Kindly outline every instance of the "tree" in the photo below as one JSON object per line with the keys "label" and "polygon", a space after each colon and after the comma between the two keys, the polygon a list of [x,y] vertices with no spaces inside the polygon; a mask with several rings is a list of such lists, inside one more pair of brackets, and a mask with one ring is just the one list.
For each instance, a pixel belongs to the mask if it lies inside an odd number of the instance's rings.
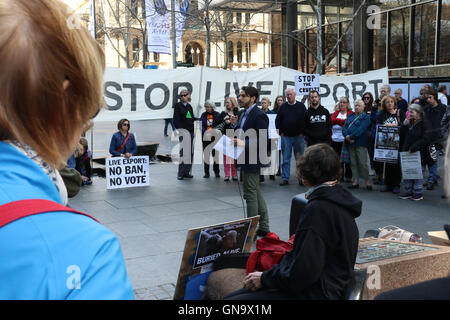
{"label": "tree", "polygon": [[[140,54],[143,50],[143,67],[145,67],[146,47],[146,38],[147,28],[145,16],[145,9],[143,5],[140,10],[144,13],[139,15],[139,4],[143,2],[142,0],[97,0],[97,14],[96,18],[97,22],[97,34],[101,37],[105,37],[105,42],[108,41],[114,50],[126,64],[127,68],[134,68],[139,61]],[[121,50],[120,41],[123,41],[124,50]]]}

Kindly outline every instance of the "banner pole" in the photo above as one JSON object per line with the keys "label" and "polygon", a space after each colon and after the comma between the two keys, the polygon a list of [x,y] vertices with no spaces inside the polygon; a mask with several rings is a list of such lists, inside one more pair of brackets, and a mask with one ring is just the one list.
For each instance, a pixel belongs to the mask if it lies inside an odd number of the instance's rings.
{"label": "banner pole", "polygon": [[175,0],[171,0],[171,17],[172,37],[172,55],[173,69],[175,69],[177,68],[176,53],[176,31],[175,12]]}

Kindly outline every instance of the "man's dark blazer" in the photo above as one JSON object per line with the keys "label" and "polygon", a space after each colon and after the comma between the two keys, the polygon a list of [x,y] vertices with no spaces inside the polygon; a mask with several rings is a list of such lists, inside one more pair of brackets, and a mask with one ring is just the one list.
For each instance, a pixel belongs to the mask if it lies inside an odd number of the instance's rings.
{"label": "man's dark blazer", "polygon": [[[258,130],[262,129],[266,129],[266,137],[267,145],[265,149],[267,150],[270,144],[268,137],[268,132],[269,120],[266,114],[262,110],[255,106],[248,115],[241,130],[245,132],[250,129],[254,129],[256,132],[257,141],[250,141],[250,139],[244,135],[245,139],[245,163],[241,155],[237,162],[242,171],[252,173],[260,173],[261,164],[259,156],[259,146],[260,134],[263,134]],[[256,148],[257,151],[256,159],[256,163],[251,164],[249,160],[253,160],[255,156],[250,156],[250,144],[255,144],[256,142],[256,147],[257,148],[252,147],[253,153]],[[245,113],[245,110],[239,114],[238,124],[240,124]],[[240,128],[237,126],[236,130]]]}

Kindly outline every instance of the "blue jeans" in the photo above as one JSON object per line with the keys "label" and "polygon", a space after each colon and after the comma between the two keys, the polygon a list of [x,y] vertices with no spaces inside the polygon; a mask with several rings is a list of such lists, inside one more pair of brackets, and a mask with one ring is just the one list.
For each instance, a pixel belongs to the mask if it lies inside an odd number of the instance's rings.
{"label": "blue jeans", "polygon": [[167,131],[169,123],[170,124],[172,128],[172,131],[175,131],[176,129],[173,122],[173,119],[165,119],[164,135],[167,136]]}
{"label": "blue jeans", "polygon": [[427,165],[429,173],[428,178],[428,183],[434,183],[438,180],[437,173],[438,169],[439,153],[437,153],[437,157],[435,163],[431,166]]}
{"label": "blue jeans", "polygon": [[301,136],[297,136],[293,137],[281,136],[281,147],[283,156],[282,171],[282,179],[288,181],[290,176],[290,164],[291,160],[292,150],[293,148],[295,157],[304,153],[305,147],[305,139]]}

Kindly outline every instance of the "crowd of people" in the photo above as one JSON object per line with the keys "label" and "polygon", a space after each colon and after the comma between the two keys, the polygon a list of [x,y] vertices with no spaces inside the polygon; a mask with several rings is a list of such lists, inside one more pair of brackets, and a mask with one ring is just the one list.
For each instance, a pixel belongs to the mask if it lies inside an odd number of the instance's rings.
{"label": "crowd of people", "polygon": [[[113,299],[122,300],[135,298],[119,241],[114,233],[88,215],[67,207],[67,190],[58,169],[64,167],[69,157],[88,182],[92,173],[89,165],[90,151],[83,133],[88,129],[90,121],[98,114],[103,103],[105,58],[102,49],[85,28],[69,28],[70,10],[59,0],[17,0],[0,2],[0,90],[0,229],[0,259],[1,299]],[[381,88],[381,97],[375,101],[369,92],[354,102],[354,113],[347,98],[341,99],[334,117],[320,104],[320,94],[313,90],[308,97],[308,108],[297,100],[291,90],[286,90],[287,102],[278,96],[272,111],[277,114],[276,121],[281,136],[283,160],[283,186],[289,183],[288,165],[293,151],[299,159],[297,166],[298,177],[308,189],[305,216],[297,229],[293,250],[277,264],[263,273],[250,273],[244,281],[244,289],[258,294],[258,298],[340,299],[352,275],[357,253],[359,233],[354,219],[360,215],[362,203],[340,184],[342,161],[352,188],[357,188],[360,179],[365,180],[367,189],[371,186],[368,177],[370,151],[377,125],[400,127],[401,150],[422,152],[423,170],[429,170],[427,189],[432,189],[436,183],[439,151],[443,149],[443,135],[448,134],[449,110],[442,104],[444,97],[430,87],[424,87],[419,98],[413,100],[406,112],[398,107],[398,99],[390,95],[390,88],[386,85]],[[240,166],[248,216],[261,216],[257,235],[264,236],[270,231],[267,207],[259,187],[262,164],[260,157],[251,162],[252,146],[259,146],[269,125],[268,117],[270,101],[265,100],[263,108],[258,107],[259,92],[254,86],[241,87],[237,101],[229,98],[222,114],[215,113],[213,101],[206,102],[207,111],[198,119],[194,115],[188,90],[181,91],[181,101],[175,105],[173,123],[176,129],[188,131],[192,146],[195,120],[201,120],[205,133],[215,128],[242,130],[232,141],[233,145],[246,149]],[[121,119],[111,140],[110,152],[113,156],[130,158],[136,153],[136,139],[130,131],[130,120]],[[398,164],[381,167],[372,162],[375,172],[380,173],[385,191],[398,192],[401,177]],[[184,149],[180,150],[181,161],[178,170],[178,179],[191,178],[192,148],[189,156],[183,157]],[[422,191],[422,181],[404,181],[405,193],[402,197],[417,200]],[[434,288],[448,288],[448,278],[432,284]],[[236,168],[231,160],[228,174],[237,179]],[[256,298],[242,295],[238,292],[233,298]],[[430,294],[437,291],[422,288],[421,292]],[[249,130],[255,130],[256,136],[245,135]],[[189,136],[179,135],[181,144]],[[264,152],[275,151],[262,147]],[[351,167],[345,168],[348,158]],[[335,149],[329,145],[336,141]]]}
{"label": "crowd of people", "polygon": [[[445,86],[439,87],[438,91],[427,85],[420,90],[420,96],[412,99],[410,105],[402,96],[402,89],[397,89],[392,96],[390,86],[386,84],[380,87],[379,97],[375,100],[372,93],[366,92],[351,105],[349,97],[341,97],[331,113],[322,105],[319,93],[315,91],[310,92],[306,105],[296,99],[295,89],[285,90],[286,101],[281,95],[275,99],[272,109],[270,100],[265,97],[260,100],[261,110],[266,114],[276,114],[275,124],[279,134],[281,144],[278,159],[277,175],[281,176],[281,186],[288,186],[291,174],[290,169],[292,155],[296,159],[304,153],[306,147],[320,143],[330,144],[340,157],[343,171],[341,182],[351,183],[347,188],[358,189],[362,180],[367,191],[373,190],[373,185],[380,185],[380,191],[398,194],[402,199],[423,200],[423,187],[432,191],[438,183],[438,157],[443,151],[443,142],[449,134],[450,110],[448,106]],[[380,162],[374,160],[376,134],[378,126],[397,127],[400,138],[398,152],[415,152],[420,151],[423,175],[428,170],[428,178],[424,181],[402,180],[400,156],[396,162]],[[203,135],[210,130],[230,128],[231,117],[239,117],[243,112],[235,98],[228,97],[225,101],[225,111],[218,113],[215,109],[215,104],[212,100],[205,103],[205,111],[200,117]],[[195,119],[190,103],[190,93],[186,91],[181,94],[181,101],[176,105],[173,119],[176,129],[186,129],[192,133]],[[236,160],[224,156],[225,181],[237,180]],[[209,154],[205,154],[205,178],[210,177],[209,168]],[[178,180],[192,177],[189,171],[179,171]],[[213,168],[216,177],[220,177],[219,165],[215,161]],[[203,141],[203,150],[215,140]],[[189,94],[189,99],[183,100],[183,93]],[[404,193],[400,194],[402,183],[404,188]],[[261,173],[260,182],[264,182],[264,177]],[[271,180],[275,180],[275,175],[270,175]],[[188,113],[192,118],[186,119]],[[275,149],[268,152],[277,152]]]}

